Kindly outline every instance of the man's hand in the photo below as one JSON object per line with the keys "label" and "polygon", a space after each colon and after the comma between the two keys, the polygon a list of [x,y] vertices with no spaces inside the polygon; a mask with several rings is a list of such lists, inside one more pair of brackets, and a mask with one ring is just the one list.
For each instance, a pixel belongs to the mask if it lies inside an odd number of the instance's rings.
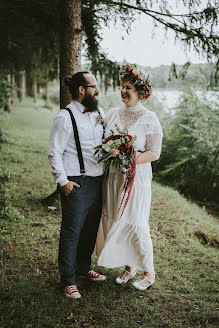
{"label": "man's hand", "polygon": [[67,184],[61,187],[62,190],[65,195],[68,196],[73,189],[75,187],[80,188],[80,185],[72,181],[69,181]]}

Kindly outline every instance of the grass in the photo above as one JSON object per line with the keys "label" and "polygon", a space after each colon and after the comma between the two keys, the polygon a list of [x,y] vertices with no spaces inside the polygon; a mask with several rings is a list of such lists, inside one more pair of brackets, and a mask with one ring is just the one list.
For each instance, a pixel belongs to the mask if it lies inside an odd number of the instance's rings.
{"label": "grass", "polygon": [[[33,105],[31,98],[22,103],[14,103],[12,114],[0,113],[1,126],[7,133],[8,143],[1,144],[0,190],[1,260],[1,328],[16,327],[21,328],[42,327],[61,328],[68,327],[77,328],[81,327],[96,328],[130,328],[143,327],[147,328],[168,327],[218,327],[217,287],[218,273],[218,228],[216,220],[203,209],[189,202],[173,189],[153,183],[153,196],[150,222],[153,241],[156,273],[156,282],[149,290],[142,292],[133,289],[131,283],[124,286],[117,286],[114,282],[115,278],[123,269],[110,270],[102,268],[97,269],[107,275],[107,281],[99,284],[91,283],[79,279],[78,284],[83,297],[79,300],[70,300],[64,297],[59,287],[59,279],[57,267],[57,256],[61,211],[59,201],[55,203],[56,211],[42,205],[41,200],[55,190],[47,158],[49,134],[55,112],[41,109],[42,104]],[[93,259],[95,269],[96,258],[94,254]]]}

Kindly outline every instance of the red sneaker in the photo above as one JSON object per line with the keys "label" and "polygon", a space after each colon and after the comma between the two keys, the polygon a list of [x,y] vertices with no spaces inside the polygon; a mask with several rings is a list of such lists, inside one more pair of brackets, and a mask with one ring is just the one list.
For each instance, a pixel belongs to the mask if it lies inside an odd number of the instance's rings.
{"label": "red sneaker", "polygon": [[86,273],[86,275],[90,280],[95,281],[102,281],[106,280],[106,276],[99,274],[93,270],[90,270],[90,271]]}
{"label": "red sneaker", "polygon": [[64,288],[64,292],[67,297],[70,297],[76,299],[81,298],[81,295],[78,290],[76,285],[70,285],[72,286],[68,286]]}

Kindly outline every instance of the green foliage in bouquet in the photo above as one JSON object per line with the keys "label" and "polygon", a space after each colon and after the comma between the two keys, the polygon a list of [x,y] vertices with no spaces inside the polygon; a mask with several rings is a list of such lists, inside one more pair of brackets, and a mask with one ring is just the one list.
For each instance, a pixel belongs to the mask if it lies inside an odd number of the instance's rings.
{"label": "green foliage in bouquet", "polygon": [[115,124],[115,128],[118,133],[114,133],[111,129],[111,135],[105,139],[103,139],[102,144],[96,147],[96,151],[95,154],[99,153],[100,158],[98,162],[104,162],[104,171],[106,175],[109,170],[110,164],[117,168],[120,172],[125,174],[124,184],[122,188],[122,192],[123,194],[121,203],[119,207],[118,214],[121,210],[120,218],[122,216],[126,207],[128,203],[134,182],[136,173],[136,152],[132,143],[136,140],[136,136],[129,135],[127,130],[121,130],[117,124]]}
{"label": "green foliage in bouquet", "polygon": [[168,126],[164,127],[164,135],[162,152],[160,160],[156,163],[154,163],[153,168],[156,176],[160,181],[175,187],[186,195],[190,195],[195,198],[201,200],[216,200],[219,190],[219,137],[219,104],[216,93],[212,94],[211,99],[207,99],[203,93],[197,94],[189,90],[181,96],[179,105],[175,109],[176,111],[172,118],[168,117]]}
{"label": "green foliage in bouquet", "polygon": [[103,162],[104,164],[104,172],[107,173],[111,164],[119,169],[122,173],[126,173],[131,160],[133,163],[134,157],[134,150],[133,143],[136,139],[136,136],[129,135],[127,130],[121,130],[116,123],[115,126],[117,133],[111,130],[112,135],[102,140],[102,144],[95,147],[96,151],[95,153],[100,157],[98,163]]}

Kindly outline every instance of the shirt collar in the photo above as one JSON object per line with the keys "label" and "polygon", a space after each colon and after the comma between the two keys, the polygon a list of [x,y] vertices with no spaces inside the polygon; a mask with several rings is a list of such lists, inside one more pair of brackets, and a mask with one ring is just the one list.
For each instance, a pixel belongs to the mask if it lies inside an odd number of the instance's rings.
{"label": "shirt collar", "polygon": [[84,109],[85,111],[85,106],[77,101],[75,100],[73,100],[68,106],[72,111],[75,107],[79,112],[83,113]]}

